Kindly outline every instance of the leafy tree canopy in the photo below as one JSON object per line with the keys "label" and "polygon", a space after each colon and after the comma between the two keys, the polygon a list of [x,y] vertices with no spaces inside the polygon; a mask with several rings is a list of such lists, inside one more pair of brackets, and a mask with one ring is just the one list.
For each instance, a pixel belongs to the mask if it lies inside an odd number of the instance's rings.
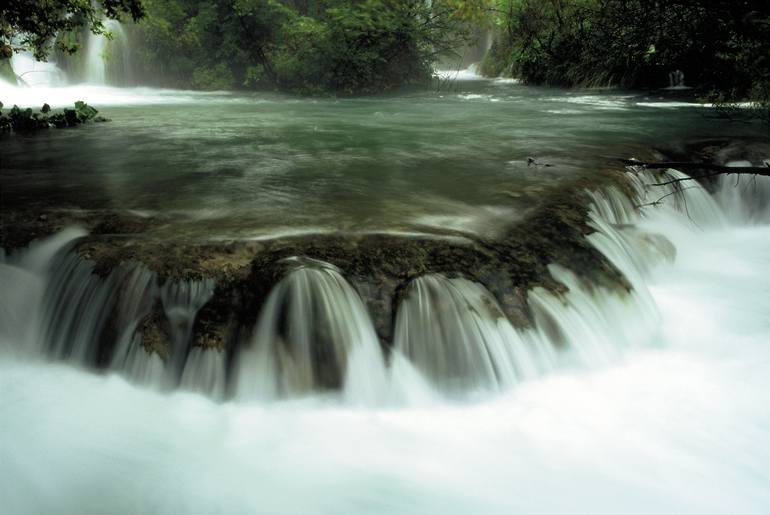
{"label": "leafy tree canopy", "polygon": [[10,57],[14,51],[30,50],[38,60],[45,60],[54,47],[66,53],[74,53],[77,49],[77,38],[65,38],[64,34],[76,32],[85,27],[95,34],[103,34],[107,32],[102,22],[103,18],[119,19],[123,17],[129,17],[135,21],[143,17],[144,11],[140,0],[100,0],[99,4],[88,0],[6,0],[0,6],[0,57]]}
{"label": "leafy tree canopy", "polygon": [[485,73],[515,75],[530,83],[569,86],[618,86],[636,88],[661,88],[669,85],[668,74],[675,70],[682,70],[689,85],[697,87],[703,96],[720,103],[749,99],[764,107],[770,105],[770,3],[766,0],[495,0],[494,20],[501,34],[482,66]]}

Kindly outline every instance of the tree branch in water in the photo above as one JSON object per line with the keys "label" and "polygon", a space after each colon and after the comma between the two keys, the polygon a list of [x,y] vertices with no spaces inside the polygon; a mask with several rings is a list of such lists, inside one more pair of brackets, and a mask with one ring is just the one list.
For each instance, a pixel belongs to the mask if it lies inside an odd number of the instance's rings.
{"label": "tree branch in water", "polygon": [[770,163],[763,166],[739,166],[733,167],[709,163],[693,162],[680,162],[676,161],[666,162],[644,162],[633,159],[620,159],[619,161],[628,166],[635,166],[650,169],[676,169],[682,171],[689,170],[693,171],[706,170],[713,172],[713,173],[696,177],[695,178],[705,177],[722,174],[752,174],[757,175],[770,176]]}

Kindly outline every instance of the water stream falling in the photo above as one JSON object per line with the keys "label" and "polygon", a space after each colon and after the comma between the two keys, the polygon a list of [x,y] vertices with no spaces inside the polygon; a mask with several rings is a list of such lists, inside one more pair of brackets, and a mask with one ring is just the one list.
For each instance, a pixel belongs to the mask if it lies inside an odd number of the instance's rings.
{"label": "water stream falling", "polygon": [[373,400],[385,385],[384,361],[376,334],[363,304],[355,291],[332,265],[308,259],[276,286],[266,301],[252,341],[239,359],[237,375],[237,390],[239,398],[273,399],[283,396],[306,394],[316,389],[342,388],[352,396]]}
{"label": "water stream falling", "polygon": [[[593,367],[616,363],[626,350],[659,339],[660,312],[646,284],[659,264],[676,259],[676,247],[666,235],[645,229],[634,202],[675,192],[672,185],[651,191],[651,183],[687,177],[674,170],[656,175],[641,170],[630,179],[637,194],[634,200],[615,187],[591,193],[590,223],[596,231],[587,238],[628,280],[630,292],[587,283],[562,266],[551,265],[550,274],[567,288],[564,295],[537,288],[529,292],[529,305],[535,325],[531,329],[517,330],[508,321],[493,295],[481,285],[463,278],[428,275],[413,280],[400,303],[395,320],[393,364],[405,359],[423,379],[418,382],[448,393],[503,390],[557,368],[576,366]],[[11,339],[23,340],[25,351],[88,366],[107,366],[138,382],[167,388],[184,387],[220,398],[228,392],[225,353],[192,345],[195,316],[214,294],[213,280],[167,281],[160,287],[155,274],[138,264],[123,264],[104,277],[95,274],[92,263],[68,249],[84,232],[72,228],[21,253],[4,257],[3,274],[11,285],[30,285],[22,295],[5,298],[2,308]],[[276,399],[336,389],[362,402],[392,401],[395,372],[388,371],[374,327],[357,292],[334,265],[305,258],[291,258],[285,262],[294,269],[269,293],[251,338],[236,354],[232,390],[237,399]],[[723,211],[704,188],[694,184],[671,196],[669,202],[655,210],[695,230],[725,227]],[[749,220],[766,217],[766,202],[738,199],[724,182],[717,197]],[[764,195],[767,183],[760,177],[755,184],[757,195]]]}
{"label": "water stream falling", "polygon": [[[684,190],[680,200],[638,212],[619,189],[593,193],[591,243],[625,273],[634,289],[629,295],[586,284],[567,269],[552,266],[551,273],[570,289],[563,297],[542,290],[529,293],[536,327],[520,333],[502,318],[491,294],[471,281],[434,275],[415,279],[398,311],[396,349],[386,366],[364,305],[337,268],[324,263],[301,260],[269,296],[251,342],[237,359],[237,402],[220,405],[186,394],[170,395],[132,387],[112,376],[99,376],[56,365],[5,357],[0,360],[4,433],[14,439],[0,438],[3,476],[3,500],[11,513],[67,513],[76,504],[80,513],[126,512],[330,512],[466,513],[561,512],[577,505],[590,507],[590,513],[725,513],[762,513],[770,501],[766,488],[769,448],[763,444],[770,422],[767,375],[769,315],[758,300],[770,289],[766,272],[770,257],[768,225],[733,227],[717,214],[737,207],[716,204],[701,187]],[[193,282],[158,287],[154,275],[139,267],[120,269],[101,281],[87,276],[87,262],[76,260],[66,249],[82,232],[70,230],[2,260],[0,276],[14,293],[0,302],[1,348],[6,355],[42,340],[40,348],[72,361],[92,360],[105,311],[120,311],[113,369],[131,361],[130,352],[147,352],[135,341],[140,321],[159,302],[181,342],[187,339],[190,320],[211,294],[212,284]],[[427,394],[415,405],[375,409],[378,395],[392,395],[386,382],[405,380],[410,388],[449,393],[461,387],[509,391],[488,401],[458,405]],[[181,386],[220,399],[226,394],[223,354],[195,347],[188,353]],[[349,412],[344,400],[329,407],[311,397],[285,405],[239,404],[241,400],[308,393],[317,388],[341,387],[371,407]],[[638,172],[636,186],[644,197],[659,195],[647,172]],[[70,322],[77,311],[84,322],[77,327]],[[158,374],[172,369],[158,358]],[[554,488],[565,488],[569,495],[552,496]],[[53,300],[70,299],[56,312]],[[613,496],[605,496],[601,485],[612,486]],[[121,297],[110,300],[121,281]],[[764,211],[756,204],[749,219]],[[45,437],[55,425],[58,438]],[[716,198],[736,200],[724,192]]]}
{"label": "water stream falling", "polygon": [[122,25],[116,20],[106,19],[102,22],[110,37],[88,33],[85,49],[84,82],[97,85],[103,85],[114,82],[109,70],[115,69],[122,81],[130,78],[130,58],[128,42]]}
{"label": "water stream falling", "polygon": [[510,387],[523,378],[535,376],[542,366],[539,362],[543,355],[532,345],[528,345],[512,327],[494,298],[483,286],[461,278],[449,279],[440,275],[430,275],[415,279],[399,308],[396,320],[395,347],[408,358],[436,385],[450,391],[497,390]]}
{"label": "water stream falling", "polygon": [[118,85],[131,85],[135,83],[133,74],[131,44],[123,26],[118,20],[106,19],[101,22],[109,35],[85,33],[82,53],[83,57],[82,63],[77,59],[65,55],[53,56],[46,61],[37,61],[29,51],[14,53],[11,59],[11,67],[22,86],[37,89],[57,88],[70,84],[83,83],[95,86]]}

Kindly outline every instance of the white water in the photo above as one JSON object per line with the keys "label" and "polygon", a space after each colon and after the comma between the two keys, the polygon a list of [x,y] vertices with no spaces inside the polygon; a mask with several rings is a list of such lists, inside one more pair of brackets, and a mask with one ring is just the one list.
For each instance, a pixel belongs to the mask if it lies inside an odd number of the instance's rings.
{"label": "white water", "polygon": [[[518,384],[513,390],[471,404],[452,402],[434,394],[397,353],[391,360],[392,375],[424,393],[418,405],[361,408],[328,398],[308,398],[273,404],[214,403],[201,396],[184,393],[165,394],[135,387],[114,375],[101,376],[56,364],[0,358],[0,464],[0,498],[7,513],[409,513],[764,514],[770,510],[770,339],[770,274],[770,227],[757,221],[756,208],[744,212],[753,224],[728,222],[702,190],[687,190],[687,206],[670,199],[661,208],[643,208],[647,216],[640,220],[619,193],[595,197],[593,244],[625,272],[636,291],[631,297],[583,285],[569,271],[554,267],[553,274],[571,288],[562,300],[542,291],[534,297],[551,319],[522,337],[553,348],[553,363],[570,365]],[[15,348],[35,330],[20,323],[37,301],[34,286],[56,246],[53,242],[24,257],[23,266],[13,256],[0,266],[2,282],[30,295],[0,303],[0,348]],[[360,319],[360,301],[335,271],[314,287],[348,303],[335,309]],[[431,291],[457,288],[451,310],[486,294],[471,284],[434,277],[423,286]],[[289,282],[273,296],[297,303],[312,285],[291,294],[292,282],[308,277],[290,276]],[[472,311],[457,315],[483,325],[490,320]],[[372,338],[366,322],[359,320],[360,339]],[[722,205],[727,214],[740,211],[736,204]],[[720,201],[743,202],[722,192]],[[648,190],[650,202],[659,196],[657,189]],[[77,234],[59,236],[60,244]],[[325,269],[303,268],[312,275]],[[438,324],[451,328],[450,317]],[[220,365],[194,365],[201,370]]]}
{"label": "white water", "polygon": [[[54,63],[49,61],[45,62],[37,61],[30,52],[20,52],[13,55],[11,59],[11,65],[14,72],[24,85],[32,87],[43,87],[50,88],[62,85],[66,83],[66,78],[62,70]],[[7,85],[0,79],[0,86],[10,89],[11,85]]]}
{"label": "white water", "polygon": [[412,284],[398,311],[395,330],[395,347],[404,355],[436,385],[453,392],[468,392],[476,389],[497,390],[512,386],[519,380],[535,376],[541,369],[539,346],[524,341],[506,318],[494,297],[482,286],[463,278],[449,279],[440,275],[418,277]]}
{"label": "white water", "polygon": [[255,399],[268,400],[286,396],[306,395],[316,389],[340,386],[350,398],[372,402],[385,393],[387,384],[384,360],[376,334],[361,299],[336,268],[322,261],[297,261],[298,268],[294,270],[275,287],[267,299],[252,339],[238,358],[237,383],[237,396],[242,399]]}
{"label": "white water", "polygon": [[126,38],[122,25],[117,20],[105,19],[102,23],[110,35],[110,38],[89,32],[85,47],[85,55],[84,82],[96,85],[104,85],[109,83],[109,68],[112,60],[117,59],[117,55],[110,55],[113,51],[121,50],[120,60],[125,72],[129,56]]}

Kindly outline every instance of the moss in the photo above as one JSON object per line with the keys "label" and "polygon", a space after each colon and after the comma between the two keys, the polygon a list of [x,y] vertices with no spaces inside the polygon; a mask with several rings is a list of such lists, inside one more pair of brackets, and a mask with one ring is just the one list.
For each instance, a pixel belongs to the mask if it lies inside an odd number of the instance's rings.
{"label": "moss", "polygon": [[13,85],[17,84],[17,77],[12,68],[10,59],[4,57],[0,57],[0,80],[5,81]]}
{"label": "moss", "polygon": [[[42,224],[42,231],[53,231],[54,227],[78,219],[93,233],[79,241],[75,249],[82,256],[94,262],[94,272],[104,277],[123,263],[138,262],[157,274],[159,282],[212,278],[217,283],[213,297],[199,312],[194,329],[194,345],[227,350],[250,333],[270,290],[298,264],[285,258],[303,256],[335,264],[358,292],[370,313],[378,336],[385,347],[392,342],[395,314],[411,281],[421,275],[439,273],[452,277],[464,277],[484,285],[497,300],[506,317],[518,327],[531,324],[526,297],[529,290],[539,286],[558,293],[565,289],[549,275],[547,265],[557,263],[571,270],[587,283],[617,288],[629,288],[627,281],[584,237],[593,231],[588,224],[589,198],[585,191],[614,186],[633,194],[623,173],[606,171],[560,182],[558,186],[539,192],[538,203],[495,240],[469,236],[415,237],[381,234],[355,235],[334,234],[308,235],[264,241],[203,242],[188,240],[159,240],[153,236],[153,228],[163,224],[162,220],[142,218],[120,213],[72,211],[72,215],[56,222],[22,219],[27,227]],[[145,321],[144,345],[163,356],[167,337],[157,314]]]}
{"label": "moss", "polygon": [[149,353],[157,353],[164,361],[168,359],[169,353],[170,332],[166,318],[162,310],[162,307],[158,304],[142,321],[139,326],[139,330],[141,333],[141,346]]}

